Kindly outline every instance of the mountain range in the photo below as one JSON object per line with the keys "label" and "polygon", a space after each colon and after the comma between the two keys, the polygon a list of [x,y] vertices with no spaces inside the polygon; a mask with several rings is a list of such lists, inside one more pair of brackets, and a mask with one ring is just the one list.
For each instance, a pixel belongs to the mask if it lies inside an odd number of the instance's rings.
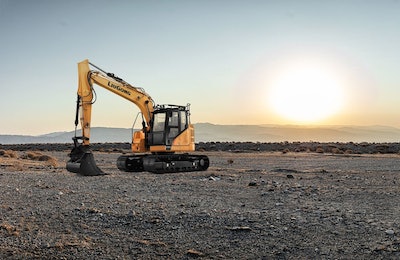
{"label": "mountain range", "polygon": [[[400,138],[400,128],[385,126],[305,126],[283,125],[223,125],[207,123],[197,123],[195,126],[195,138],[196,142],[281,142],[285,141],[294,142],[306,142],[310,141],[323,142],[373,142],[377,143],[388,142],[399,142]],[[34,136],[24,135],[0,135],[0,144],[52,143],[70,143],[74,135],[74,131],[67,131],[63,132],[57,132]],[[91,132],[91,142],[96,143],[111,142],[131,142],[132,129],[122,128],[92,127]]]}

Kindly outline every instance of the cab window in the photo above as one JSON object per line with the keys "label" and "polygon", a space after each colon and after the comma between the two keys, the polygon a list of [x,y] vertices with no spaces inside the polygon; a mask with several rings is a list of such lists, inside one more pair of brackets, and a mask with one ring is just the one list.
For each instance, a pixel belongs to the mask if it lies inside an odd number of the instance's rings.
{"label": "cab window", "polygon": [[178,121],[179,123],[179,119],[178,115],[179,116],[177,111],[173,111],[171,114],[171,116],[169,118],[169,123],[168,125],[172,127],[177,127],[179,126]]}
{"label": "cab window", "polygon": [[164,131],[165,125],[166,114],[164,113],[158,113],[154,115],[153,130],[154,131]]}
{"label": "cab window", "polygon": [[186,111],[180,111],[181,120],[180,125],[180,129],[182,132],[185,128],[186,130],[187,124]]}

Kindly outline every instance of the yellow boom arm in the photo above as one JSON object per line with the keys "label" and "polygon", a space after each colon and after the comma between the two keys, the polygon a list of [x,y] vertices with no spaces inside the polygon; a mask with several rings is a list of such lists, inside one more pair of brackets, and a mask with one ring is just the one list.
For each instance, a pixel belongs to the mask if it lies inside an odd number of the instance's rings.
{"label": "yellow boom arm", "polygon": [[79,106],[82,108],[80,120],[81,121],[83,145],[89,145],[91,122],[91,113],[94,95],[92,83],[94,83],[128,100],[132,102],[138,106],[147,124],[146,128],[149,130],[151,119],[155,104],[153,100],[143,89],[133,86],[119,78],[116,77],[112,74],[102,71],[90,70],[89,64],[93,66],[87,59],[78,64],[78,89],[77,93]]}

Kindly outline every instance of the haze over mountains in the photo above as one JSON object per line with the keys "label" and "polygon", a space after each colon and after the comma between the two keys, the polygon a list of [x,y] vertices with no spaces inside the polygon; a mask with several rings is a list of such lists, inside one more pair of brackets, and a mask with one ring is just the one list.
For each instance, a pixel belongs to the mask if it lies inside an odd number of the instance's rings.
{"label": "haze over mountains", "polygon": [[[306,142],[310,141],[323,142],[374,142],[378,143],[385,142],[400,142],[400,128],[384,126],[311,126],[296,126],[290,125],[286,126],[280,125],[221,125],[206,123],[197,123],[195,126],[195,138],[196,142],[208,142],[212,141],[217,142],[281,142],[285,141],[294,142]],[[44,143],[70,143],[74,134],[73,130],[68,132],[58,132],[35,136],[21,135],[0,135],[0,144],[7,144]],[[91,132],[91,140],[93,143],[114,142],[131,142],[132,129],[118,128],[94,127]]]}

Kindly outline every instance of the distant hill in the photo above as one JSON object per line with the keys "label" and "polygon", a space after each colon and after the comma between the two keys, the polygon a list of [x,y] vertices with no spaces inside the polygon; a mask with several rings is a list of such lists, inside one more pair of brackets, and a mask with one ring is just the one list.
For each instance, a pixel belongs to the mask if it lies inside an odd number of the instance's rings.
{"label": "distant hill", "polygon": [[400,129],[392,127],[382,126],[314,126],[310,127],[304,126],[265,125],[218,125],[206,123],[200,123],[196,125],[196,141],[236,141],[267,142],[278,142],[285,141],[294,142],[298,141],[303,142],[313,141],[324,142],[396,142],[400,141]]}
{"label": "distant hill", "polygon": [[[302,142],[314,141],[319,142],[374,142],[378,143],[385,142],[400,142],[400,129],[392,127],[382,126],[319,126],[311,127],[303,126],[261,125],[222,125],[206,123],[199,123],[195,125],[195,134],[196,142],[207,142],[211,141],[218,142],[280,142],[284,141],[295,142],[297,141]],[[74,134],[73,130],[68,132],[55,132],[37,136],[19,135],[0,135],[0,144],[15,144],[38,143],[70,143]],[[131,142],[132,129],[119,128],[93,127],[91,133],[91,140],[93,143],[118,142]]]}
{"label": "distant hill", "polygon": [[[73,143],[72,138],[76,133],[73,131],[69,131],[67,132],[58,132],[50,133],[42,135],[35,136],[21,135],[0,135],[0,144],[14,144],[37,143]],[[117,128],[93,127],[91,130],[91,138],[92,142],[131,142],[132,131],[131,129]],[[77,136],[81,135],[81,131],[77,130]]]}

